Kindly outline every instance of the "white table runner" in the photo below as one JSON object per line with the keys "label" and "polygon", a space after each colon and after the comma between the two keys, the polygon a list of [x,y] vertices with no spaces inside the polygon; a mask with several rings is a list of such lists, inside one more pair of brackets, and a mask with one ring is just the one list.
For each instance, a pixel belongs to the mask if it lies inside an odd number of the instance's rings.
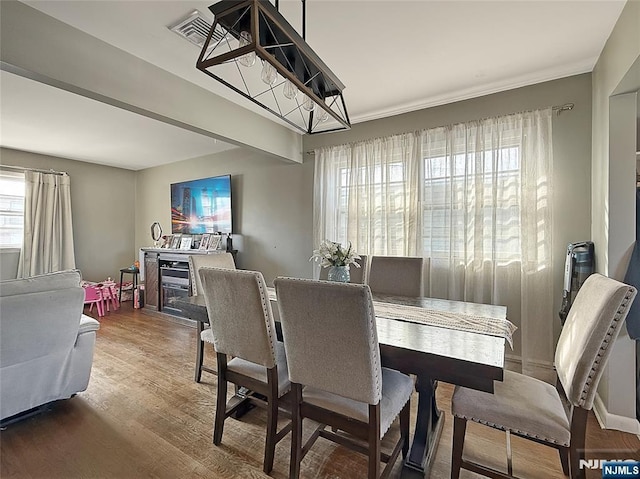
{"label": "white table runner", "polygon": [[[499,319],[461,313],[444,311],[378,301],[373,300],[376,317],[426,324],[432,326],[502,337],[506,339],[513,349],[512,337],[517,328],[514,324],[506,319]],[[274,288],[267,288],[270,301],[277,301],[276,293]]]}
{"label": "white table runner", "polygon": [[455,312],[441,311],[412,306],[373,301],[376,317],[378,317],[427,324],[433,326],[495,336],[504,337],[513,349],[512,336],[517,327],[506,319],[498,319]]}

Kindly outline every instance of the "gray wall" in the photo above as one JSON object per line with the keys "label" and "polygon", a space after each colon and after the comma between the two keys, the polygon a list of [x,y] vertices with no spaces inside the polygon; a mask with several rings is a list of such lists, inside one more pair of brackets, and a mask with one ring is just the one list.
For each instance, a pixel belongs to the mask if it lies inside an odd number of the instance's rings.
{"label": "gray wall", "polygon": [[[483,118],[542,108],[571,102],[575,104],[574,109],[553,118],[553,182],[554,186],[553,199],[553,245],[554,263],[557,267],[554,277],[554,311],[561,309],[563,269],[567,243],[590,240],[591,233],[591,74],[584,74],[445,105],[355,125],[350,131],[304,137],[305,152],[319,147],[359,141],[371,138],[475,120]],[[560,324],[558,319],[553,317],[556,337],[559,333]]]}
{"label": "gray wall", "polygon": [[137,175],[136,198],[136,228],[135,243],[137,248],[151,245],[150,226],[154,221],[160,221],[164,234],[170,234],[170,184],[179,181],[228,174],[232,174],[233,233],[242,235],[242,250],[238,255],[237,261],[240,268],[261,271],[269,284],[279,275],[312,277],[312,267],[308,260],[312,253],[312,207],[313,161],[307,161],[303,164],[285,162],[242,148],[238,148],[213,155],[184,161],[139,171]]}
{"label": "gray wall", "polygon": [[[593,102],[592,189],[592,236],[596,245],[597,267],[600,272],[621,279],[626,271],[629,254],[635,238],[634,200],[635,196],[635,159],[631,152],[627,158],[617,157],[617,145],[609,140],[621,134],[611,129],[619,115],[619,99],[611,101],[613,95],[631,92],[640,89],[640,1],[628,1],[625,6],[598,60],[593,72]],[[598,389],[602,405],[599,416],[606,427],[640,433],[640,426],[635,415],[635,345],[624,329],[615,345]],[[628,125],[629,135],[633,135],[635,125]],[[596,402],[596,411],[600,405]]]}
{"label": "gray wall", "polygon": [[[120,268],[131,265],[136,258],[134,254],[135,194],[135,171],[97,165],[89,163],[2,148],[0,152],[0,164],[30,168],[52,169],[70,174],[76,265],[82,272],[84,279],[100,282],[109,276],[116,277]],[[0,250],[0,262],[3,277],[15,277],[18,253],[13,250]],[[5,271],[5,267],[14,271]]]}

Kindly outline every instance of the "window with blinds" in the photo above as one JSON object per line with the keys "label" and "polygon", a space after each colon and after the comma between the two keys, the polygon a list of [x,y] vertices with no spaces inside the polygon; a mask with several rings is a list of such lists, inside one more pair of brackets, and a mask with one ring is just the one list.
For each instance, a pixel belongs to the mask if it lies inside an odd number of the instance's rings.
{"label": "window with blinds", "polygon": [[0,171],[0,248],[21,248],[23,243],[24,223],[25,178],[23,173],[6,171]]}

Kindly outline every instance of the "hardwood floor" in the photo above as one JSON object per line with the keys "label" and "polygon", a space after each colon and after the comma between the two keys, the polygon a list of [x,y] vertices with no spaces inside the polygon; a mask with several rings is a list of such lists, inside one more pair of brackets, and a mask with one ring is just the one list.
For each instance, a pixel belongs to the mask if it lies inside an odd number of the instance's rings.
{"label": "hardwood floor", "polygon": [[[131,309],[131,303],[124,303],[123,309],[101,317],[90,385],[86,391],[69,400],[57,403],[45,413],[12,425],[0,433],[0,477],[5,478],[174,478],[265,478],[262,469],[266,414],[260,409],[252,410],[240,420],[227,419],[221,447],[212,445],[213,420],[215,408],[215,376],[203,372],[203,382],[199,384],[193,381],[195,355],[196,329],[156,314]],[[367,476],[365,457],[320,439],[303,461],[301,478],[348,479]],[[563,478],[557,451],[513,437],[514,472],[522,478]],[[464,454],[494,466],[505,464],[504,434],[475,424],[469,424]],[[600,429],[594,416],[589,414],[587,448],[620,452],[627,460],[640,451],[640,440],[634,435]],[[453,387],[441,382],[438,388],[439,405],[446,415],[444,429],[430,478],[449,478],[452,420],[448,410]],[[290,438],[286,437],[277,446],[273,478],[288,478]],[[212,366],[214,356],[207,347],[205,362]],[[589,471],[587,478],[601,478],[600,471]],[[475,474],[463,470],[461,478],[474,478]],[[400,467],[397,463],[391,477],[399,477]],[[305,430],[306,438],[312,429],[309,425]]]}

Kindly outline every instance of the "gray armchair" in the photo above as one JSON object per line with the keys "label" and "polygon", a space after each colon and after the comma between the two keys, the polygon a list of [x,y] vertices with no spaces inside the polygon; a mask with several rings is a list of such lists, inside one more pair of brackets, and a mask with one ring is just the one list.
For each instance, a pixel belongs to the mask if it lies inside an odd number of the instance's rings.
{"label": "gray armchair", "polygon": [[[275,284],[292,389],[292,440],[290,470],[290,479],[298,479],[303,457],[319,436],[368,454],[368,479],[380,478],[380,462],[388,462],[382,477],[389,473],[400,452],[407,455],[409,444],[409,401],[413,388],[413,380],[401,372],[381,367],[375,317],[369,286],[365,285],[283,278],[276,278]],[[401,435],[390,454],[381,454],[381,440],[399,415]],[[303,447],[302,443],[302,420],[308,418],[321,424]],[[368,443],[366,449],[349,437],[326,430],[326,426],[349,433],[353,437]]]}
{"label": "gray armchair", "polygon": [[[558,387],[518,373],[505,371],[503,382],[496,382],[494,394],[487,393],[456,386],[452,401],[454,424],[451,479],[458,479],[461,467],[492,478],[512,478],[509,434],[514,434],[558,449],[564,473],[572,478],[584,478],[585,470],[579,468],[579,461],[584,458],[584,450],[587,415],[592,408],[597,387],[614,342],[636,294],[635,288],[598,274],[593,274],[585,281],[570,310],[558,342],[555,355],[555,365],[558,376]],[[462,459],[466,425],[469,420],[507,432],[508,474]],[[569,411],[565,411],[565,404],[569,405]]]}
{"label": "gray armchair", "polygon": [[84,291],[80,284],[80,273],[76,271],[66,271],[21,279],[0,282],[0,419],[6,422],[12,421],[14,416],[54,401],[69,398],[87,388],[91,372],[96,333],[99,328],[99,322],[83,314],[84,300]]}

